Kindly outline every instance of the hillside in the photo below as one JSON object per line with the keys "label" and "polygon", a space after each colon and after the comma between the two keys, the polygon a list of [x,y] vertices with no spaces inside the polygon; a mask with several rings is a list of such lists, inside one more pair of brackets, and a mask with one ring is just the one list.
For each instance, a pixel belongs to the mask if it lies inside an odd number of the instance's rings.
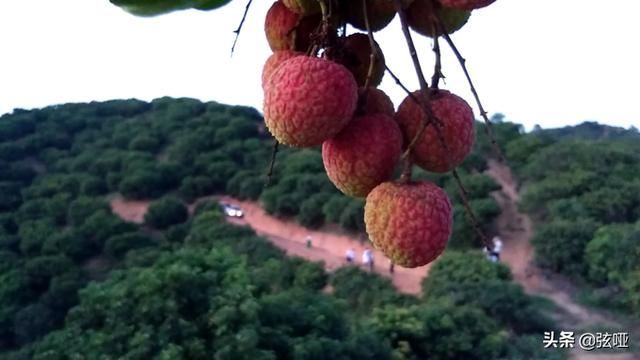
{"label": "hillside", "polygon": [[[187,99],[160,98],[149,103],[133,100],[58,105],[38,110],[22,110],[0,117],[0,351],[5,359],[54,359],[91,354],[133,359],[174,358],[325,358],[330,348],[336,358],[531,358],[542,359],[563,358],[563,352],[543,352],[538,336],[555,325],[545,314],[547,303],[524,293],[505,266],[488,263],[479,251],[479,244],[459,202],[455,186],[448,176],[434,176],[415,170],[416,177],[430,179],[447,189],[455,206],[455,229],[446,254],[435,264],[422,284],[422,297],[399,294],[388,280],[352,266],[328,273],[322,265],[284,256],[283,252],[248,229],[227,224],[217,205],[205,202],[191,213],[185,205],[203,197],[219,194],[261,203],[268,214],[312,228],[335,226],[357,237],[363,232],[362,201],[342,196],[325,177],[319,150],[280,149],[269,186],[265,187],[273,142],[262,126],[262,119],[255,109]],[[500,187],[486,174],[488,143],[479,124],[478,145],[460,170],[473,208],[489,235],[501,210],[491,194]],[[529,175],[540,160],[524,158],[565,142],[519,134],[516,125],[505,123],[495,129],[519,177],[532,184],[540,179]],[[152,202],[143,224],[127,223],[112,213],[107,200],[115,196]],[[606,160],[618,182],[631,185],[636,169],[616,166],[636,159],[615,143],[596,146],[615,148]],[[632,205],[624,221],[636,216]],[[544,216],[544,210],[533,207],[530,212]],[[519,154],[524,145],[534,150]]]}

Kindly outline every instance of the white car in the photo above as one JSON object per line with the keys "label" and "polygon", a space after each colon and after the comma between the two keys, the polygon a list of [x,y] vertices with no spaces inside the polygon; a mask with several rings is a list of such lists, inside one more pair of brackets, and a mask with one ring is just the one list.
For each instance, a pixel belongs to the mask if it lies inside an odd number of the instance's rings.
{"label": "white car", "polygon": [[226,203],[220,203],[225,214],[226,215],[230,217],[236,217],[241,218],[244,216],[243,212],[238,206]]}

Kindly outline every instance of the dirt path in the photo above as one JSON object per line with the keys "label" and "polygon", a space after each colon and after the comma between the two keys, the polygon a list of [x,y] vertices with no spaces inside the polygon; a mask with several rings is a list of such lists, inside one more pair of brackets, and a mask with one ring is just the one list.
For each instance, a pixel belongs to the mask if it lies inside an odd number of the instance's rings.
{"label": "dirt path", "polygon": [[[366,247],[367,243],[350,236],[324,230],[313,231],[305,228],[291,221],[282,220],[269,215],[255,202],[238,201],[229,197],[221,197],[224,201],[239,205],[244,211],[244,219],[229,219],[230,222],[241,225],[248,225],[259,235],[264,237],[280,248],[286,251],[288,255],[299,256],[312,261],[323,261],[328,271],[333,271],[342,266],[347,265],[344,258],[347,250],[352,247],[356,253],[356,263],[361,265],[361,256]],[[379,274],[391,279],[394,285],[399,291],[412,294],[419,294],[421,289],[421,282],[428,272],[428,266],[415,269],[407,269],[395,267],[393,275],[389,273],[389,260],[381,253],[374,250],[375,270]],[[149,201],[129,201],[118,195],[113,195],[110,200],[112,211],[125,220],[139,224],[143,222],[144,216],[149,205]],[[307,248],[305,238],[310,235],[312,239],[312,248]],[[193,212],[193,204],[188,207]]]}
{"label": "dirt path", "polygon": [[[561,311],[555,317],[563,329],[588,330],[611,328],[625,329],[623,325],[605,314],[585,307],[577,303],[571,296],[576,293],[576,288],[565,279],[545,274],[533,264],[534,252],[530,240],[533,234],[531,221],[529,217],[519,212],[517,206],[519,195],[511,171],[506,165],[490,160],[488,169],[486,173],[502,186],[502,190],[492,193],[502,210],[497,220],[498,231],[504,243],[503,252],[501,258],[511,269],[515,280],[521,284],[528,293],[545,297],[553,301]],[[633,354],[626,353],[620,354],[591,354],[575,349],[569,356],[574,359],[613,359],[617,360],[636,359]]]}

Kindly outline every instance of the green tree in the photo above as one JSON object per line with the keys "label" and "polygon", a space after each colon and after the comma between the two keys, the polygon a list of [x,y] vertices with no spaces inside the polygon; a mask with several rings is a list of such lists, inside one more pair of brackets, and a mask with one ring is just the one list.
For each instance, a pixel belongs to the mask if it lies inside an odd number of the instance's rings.
{"label": "green tree", "polygon": [[159,229],[165,229],[173,225],[185,222],[189,218],[188,210],[184,204],[174,197],[165,197],[151,203],[147,212],[144,220],[146,224]]}

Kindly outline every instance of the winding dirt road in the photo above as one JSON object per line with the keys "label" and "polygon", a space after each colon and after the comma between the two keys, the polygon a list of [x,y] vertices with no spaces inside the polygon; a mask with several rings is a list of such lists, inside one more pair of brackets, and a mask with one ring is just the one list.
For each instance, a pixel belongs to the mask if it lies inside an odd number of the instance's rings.
{"label": "winding dirt road", "polygon": [[[309,260],[324,262],[327,271],[333,271],[342,266],[348,265],[345,260],[346,251],[350,248],[354,249],[356,253],[355,264],[362,264],[361,257],[368,244],[366,238],[361,240],[356,237],[325,229],[315,231],[307,229],[295,222],[281,219],[268,215],[256,202],[239,201],[233,198],[225,196],[217,199],[236,204],[242,208],[244,213],[244,219],[227,218],[230,222],[240,225],[250,226],[257,234],[267,239],[290,255],[302,257]],[[374,271],[379,274],[390,279],[394,285],[399,291],[410,294],[419,294],[421,290],[421,282],[428,272],[428,266],[414,269],[395,267],[393,275],[389,271],[390,261],[380,252],[374,249]],[[149,205],[149,201],[129,201],[118,195],[113,195],[110,200],[112,211],[126,221],[141,224]],[[312,242],[311,249],[306,246],[306,236],[311,236]],[[192,212],[196,204],[190,204],[189,208]]]}
{"label": "winding dirt road", "polygon": [[[527,215],[520,213],[517,206],[519,199],[519,195],[516,185],[509,167],[491,159],[486,174],[492,177],[503,189],[492,194],[498,203],[502,211],[497,220],[497,230],[503,240],[504,246],[501,258],[511,269],[514,279],[523,286],[526,292],[550,299],[560,310],[554,317],[562,329],[574,330],[578,333],[585,331],[603,331],[607,328],[621,329],[629,331],[632,338],[636,335],[631,329],[637,328],[628,324],[623,324],[603,312],[588,308],[576,302],[573,297],[577,290],[569,281],[559,276],[544,273],[534,265],[534,251],[530,241],[533,234],[531,220]],[[640,358],[640,354],[622,353],[591,353],[581,350],[576,346],[569,354],[570,359],[595,360],[630,360]]]}
{"label": "winding dirt road", "polygon": [[[492,194],[503,210],[497,220],[497,230],[504,243],[502,259],[511,269],[515,281],[521,284],[528,293],[541,296],[552,300],[560,310],[553,315],[563,329],[572,329],[578,331],[610,328],[619,329],[629,329],[629,324],[623,324],[604,313],[580,305],[571,297],[577,290],[570,282],[557,276],[546,274],[536,267],[533,261],[534,252],[530,242],[533,233],[531,220],[525,215],[519,212],[517,206],[519,195],[511,171],[506,165],[490,160],[487,172],[503,189]],[[329,272],[347,264],[344,258],[346,250],[352,247],[356,252],[356,264],[360,264],[360,257],[367,246],[367,240],[344,234],[333,228],[326,228],[314,231],[305,228],[292,221],[280,219],[269,215],[255,202],[239,201],[229,197],[219,197],[228,202],[238,204],[243,210],[245,215],[243,219],[228,219],[233,223],[249,226],[255,230],[257,234],[264,237],[292,256],[299,256],[309,260],[323,262]],[[375,251],[375,271],[391,280],[398,290],[410,294],[420,294],[421,282],[428,272],[429,266],[415,269],[407,269],[396,267],[393,275],[389,271],[389,261],[380,253]],[[136,223],[142,223],[149,204],[147,201],[129,201],[116,194],[109,199],[113,212],[125,220]],[[639,359],[638,355],[628,353],[608,354],[588,353],[575,348],[570,353],[570,359],[580,359],[597,360],[601,359],[622,360]],[[308,235],[313,239],[311,248],[307,247],[305,239]],[[632,338],[639,335],[630,330]],[[193,212],[195,203],[188,207]]]}

